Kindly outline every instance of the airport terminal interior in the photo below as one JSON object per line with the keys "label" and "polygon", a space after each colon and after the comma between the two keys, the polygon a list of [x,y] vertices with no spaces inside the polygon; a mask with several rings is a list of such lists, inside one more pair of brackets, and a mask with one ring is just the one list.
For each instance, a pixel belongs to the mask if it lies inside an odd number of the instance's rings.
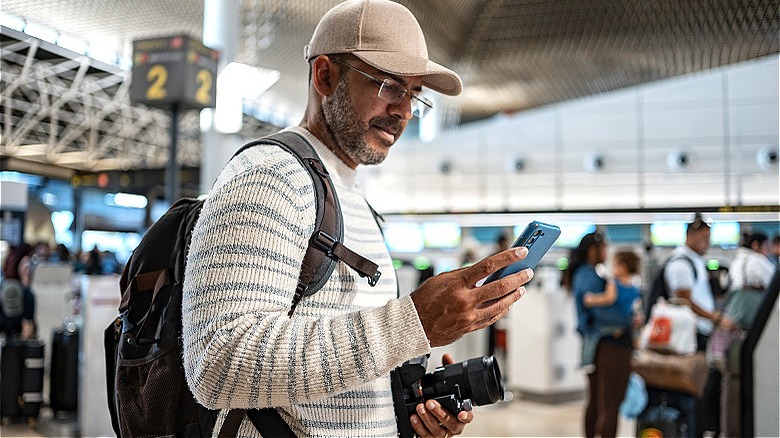
{"label": "airport terminal interior", "polygon": [[[357,181],[379,220],[403,297],[428,278],[476,263],[510,245],[533,220],[557,226],[561,233],[536,267],[524,295],[498,323],[432,351],[427,371],[434,372],[447,352],[458,361],[491,356],[500,369],[501,398],[478,406],[463,436],[583,436],[590,367],[582,365],[583,338],[577,331],[576,299],[560,281],[583,237],[595,232],[605,237],[607,256],[595,272],[612,280],[616,253],[631,251],[640,263],[631,280],[646,300],[666,260],[683,245],[691,223],[705,223],[711,234],[703,257],[715,308],[725,312],[735,294],[733,262],[760,235],[766,263],[780,265],[780,0],[677,1],[563,0],[399,0],[419,19],[431,60],[459,72],[464,92],[452,97],[422,89],[434,106],[424,118],[413,118],[382,165],[358,167]],[[14,336],[1,334],[0,436],[115,436],[108,410],[104,331],[118,317],[121,272],[148,229],[180,198],[206,196],[226,163],[242,144],[300,123],[306,107],[309,72],[303,53],[321,17],[340,0],[182,0],[133,2],[110,0],[3,0],[0,9],[0,247],[3,263],[19,248],[29,244],[27,285],[35,300],[35,341],[41,355],[26,359],[24,379],[11,367]],[[719,425],[721,436],[780,436],[780,384],[778,274],[764,286],[748,329],[741,329],[735,371],[713,345],[705,353],[680,353],[706,369],[722,365]],[[635,327],[634,375],[643,378],[644,407],[632,413],[628,393],[618,421],[618,436],[664,436],[649,418],[655,402],[658,422],[667,406],[651,396],[667,389],[695,401],[704,383],[666,387],[667,379],[639,372],[642,353],[662,362],[672,357],[647,346],[651,323]],[[682,408],[666,424],[684,424]]]}

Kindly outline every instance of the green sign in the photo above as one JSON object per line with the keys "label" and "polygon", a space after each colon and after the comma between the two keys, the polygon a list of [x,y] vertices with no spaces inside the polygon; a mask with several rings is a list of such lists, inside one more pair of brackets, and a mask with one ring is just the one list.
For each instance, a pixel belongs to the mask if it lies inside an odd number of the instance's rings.
{"label": "green sign", "polygon": [[183,108],[200,108],[215,107],[216,79],[219,51],[204,46],[201,42],[184,35],[172,36],[133,41],[133,57],[132,80],[130,91],[130,100],[165,109],[176,103]]}

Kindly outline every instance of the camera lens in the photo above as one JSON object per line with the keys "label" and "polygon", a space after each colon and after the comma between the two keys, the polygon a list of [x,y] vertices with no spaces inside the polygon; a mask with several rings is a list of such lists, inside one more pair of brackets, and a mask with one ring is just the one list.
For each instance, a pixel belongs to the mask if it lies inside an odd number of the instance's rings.
{"label": "camera lens", "polygon": [[438,369],[432,374],[426,375],[423,379],[423,393],[434,397],[446,394],[459,394],[462,398],[471,400],[473,405],[483,405],[495,403],[502,399],[504,391],[501,375],[497,362],[493,356],[473,358],[463,362],[448,365]]}
{"label": "camera lens", "polygon": [[495,403],[501,400],[504,392],[503,383],[498,363],[492,355],[488,357],[474,358],[467,361],[465,365],[467,376],[468,385],[471,391],[473,401],[475,405],[483,405]]}

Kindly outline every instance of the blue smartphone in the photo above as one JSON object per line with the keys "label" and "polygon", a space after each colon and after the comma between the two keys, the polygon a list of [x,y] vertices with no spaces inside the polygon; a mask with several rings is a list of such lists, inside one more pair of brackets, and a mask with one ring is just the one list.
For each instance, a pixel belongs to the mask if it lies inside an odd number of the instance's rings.
{"label": "blue smartphone", "polygon": [[512,246],[517,247],[524,246],[528,248],[528,253],[525,259],[518,261],[495,272],[488,277],[483,284],[489,283],[527,268],[535,268],[560,235],[560,228],[557,226],[536,221],[530,223],[520,235]]}

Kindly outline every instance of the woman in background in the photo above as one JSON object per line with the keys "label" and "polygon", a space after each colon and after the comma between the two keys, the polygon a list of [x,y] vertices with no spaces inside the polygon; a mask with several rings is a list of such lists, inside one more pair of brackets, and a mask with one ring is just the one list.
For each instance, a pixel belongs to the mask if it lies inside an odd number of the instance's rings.
{"label": "woman in background", "polygon": [[31,275],[31,257],[34,248],[27,244],[22,244],[12,247],[3,265],[3,279],[0,285],[0,336],[13,337],[19,337],[23,339],[34,339],[36,335],[35,312],[35,297],[30,289]]}
{"label": "woman in background", "polygon": [[591,309],[585,306],[584,300],[585,294],[602,293],[606,290],[606,281],[596,272],[596,266],[605,262],[607,254],[607,245],[601,233],[595,232],[584,235],[577,248],[571,252],[569,265],[562,278],[562,285],[568,288],[573,295],[577,311],[578,322],[577,329],[582,337],[582,364],[588,374],[589,390],[589,397],[585,415],[585,436],[590,438],[595,436],[616,437],[619,409],[625,393],[630,373],[630,360],[632,344],[631,324],[623,330],[614,330],[614,326],[623,324],[621,322],[607,321],[597,317]]}

